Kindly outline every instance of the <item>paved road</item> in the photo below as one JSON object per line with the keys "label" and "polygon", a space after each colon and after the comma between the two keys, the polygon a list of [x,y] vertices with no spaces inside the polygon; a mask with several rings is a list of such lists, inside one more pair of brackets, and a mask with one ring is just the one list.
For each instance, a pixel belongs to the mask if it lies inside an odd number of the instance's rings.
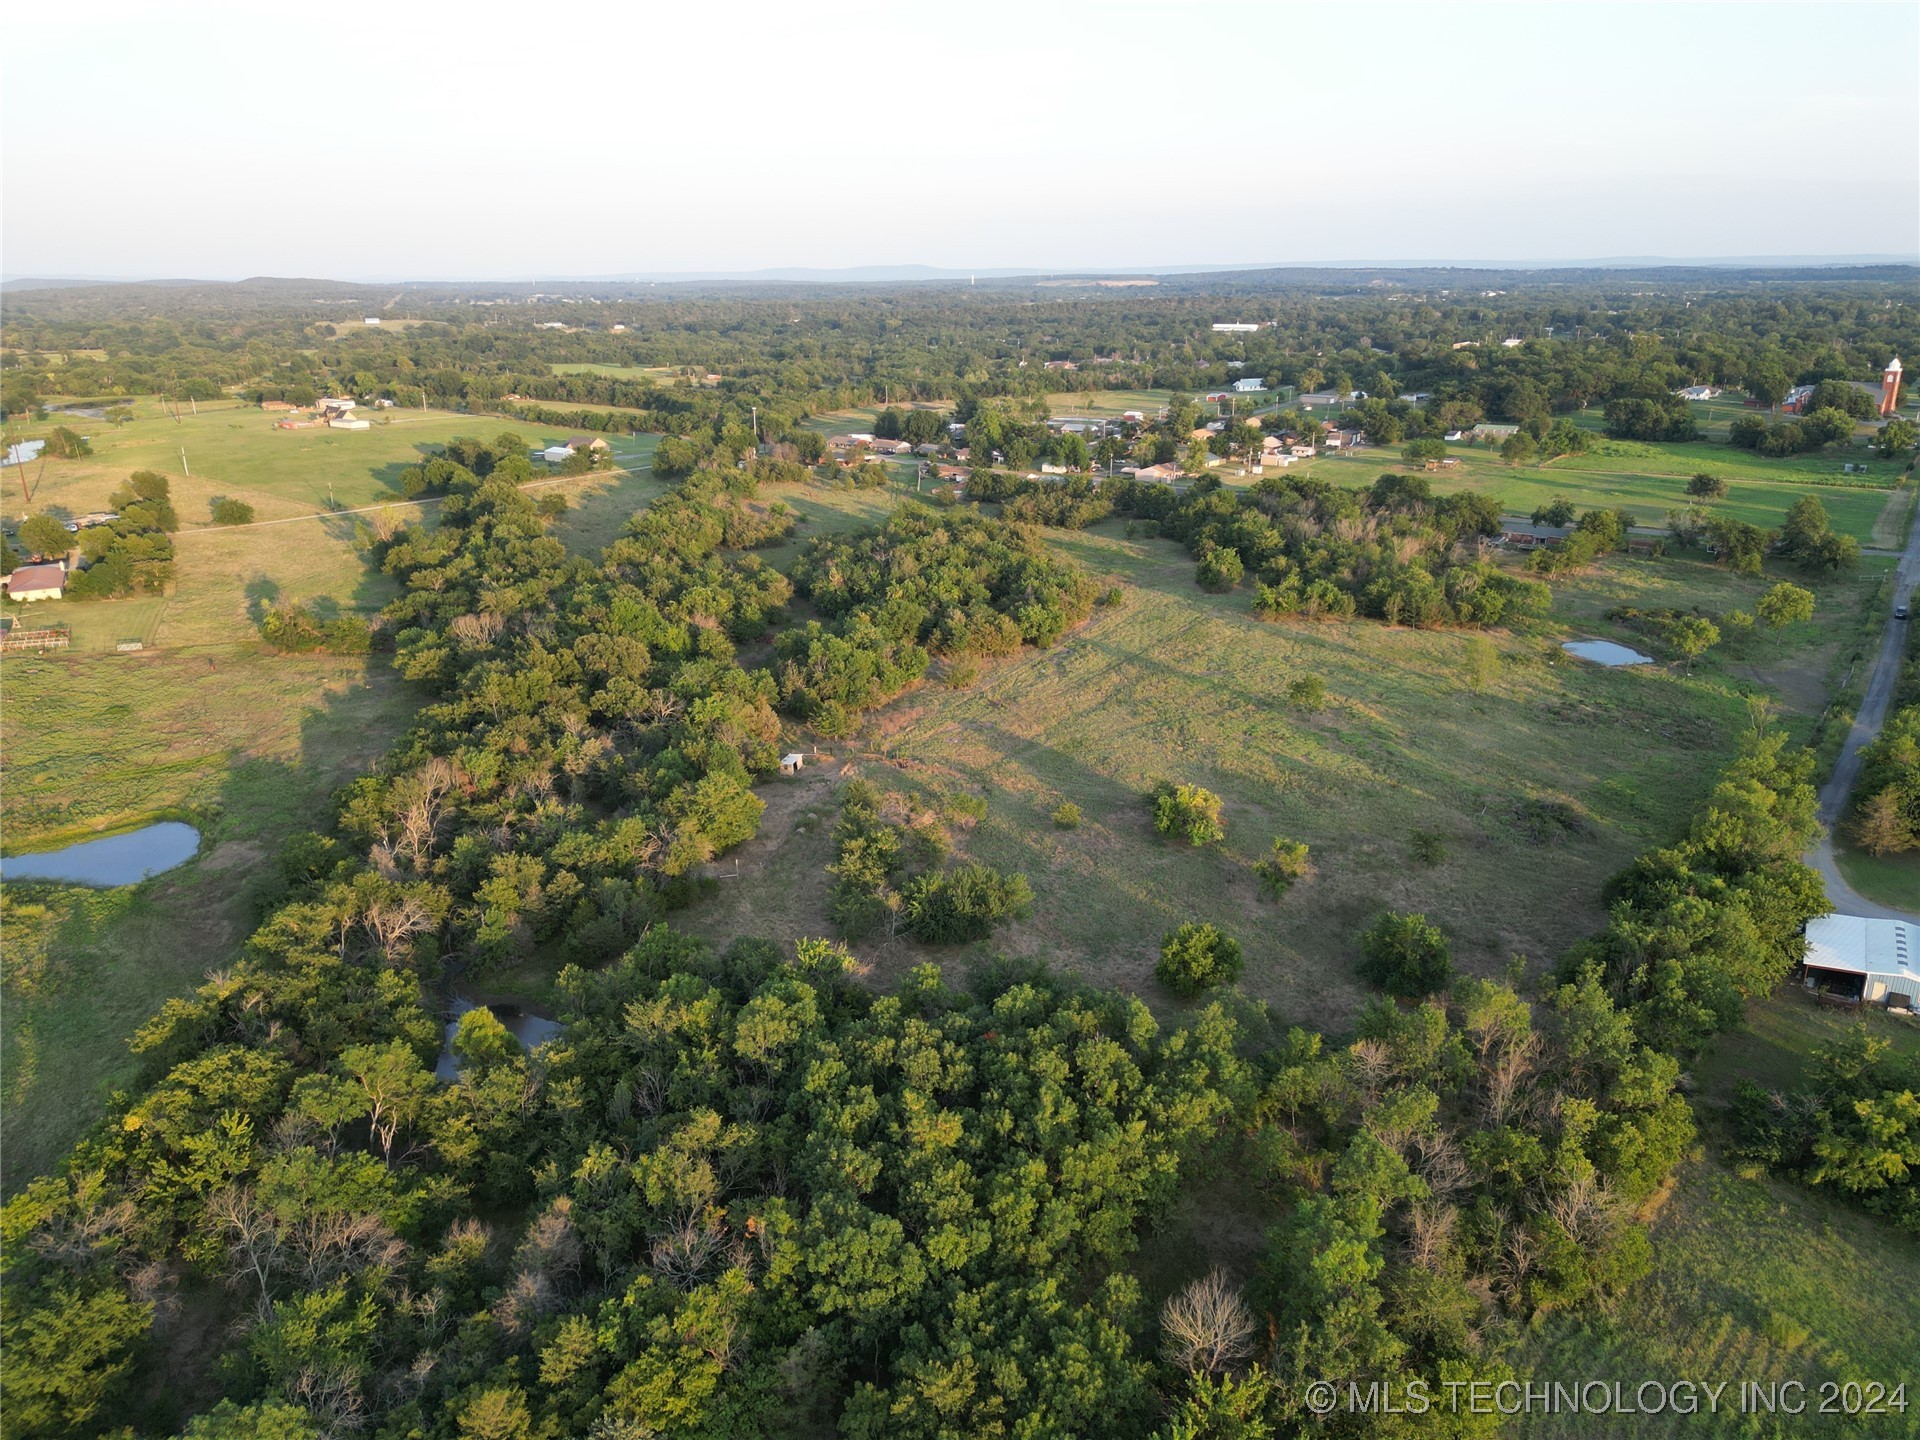
{"label": "paved road", "polygon": [[[1830,901],[1838,913],[1880,918],[1920,921],[1920,914],[1877,904],[1857,894],[1848,886],[1835,863],[1830,831],[1839,818],[1860,771],[1860,749],[1877,735],[1885,719],[1906,648],[1908,629],[1913,620],[1889,620],[1863,700],[1837,762],[1819,796],[1819,817],[1825,829],[1821,840],[1807,856],[1807,863],[1822,874]],[[1896,572],[1894,603],[1912,606],[1920,579],[1920,523],[1915,524]]]}

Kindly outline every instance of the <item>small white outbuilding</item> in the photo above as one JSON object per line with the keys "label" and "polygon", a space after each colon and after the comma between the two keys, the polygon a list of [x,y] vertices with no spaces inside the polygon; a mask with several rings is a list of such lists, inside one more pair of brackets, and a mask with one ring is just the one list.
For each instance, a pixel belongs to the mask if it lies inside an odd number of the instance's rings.
{"label": "small white outbuilding", "polygon": [[804,756],[798,752],[791,752],[782,757],[780,763],[781,773],[790,775],[799,772],[804,766]]}

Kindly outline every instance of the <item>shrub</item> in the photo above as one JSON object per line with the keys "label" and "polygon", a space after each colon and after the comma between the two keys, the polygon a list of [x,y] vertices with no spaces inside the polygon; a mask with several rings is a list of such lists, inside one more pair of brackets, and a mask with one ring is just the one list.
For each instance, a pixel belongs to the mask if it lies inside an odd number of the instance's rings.
{"label": "shrub", "polygon": [[1082,824],[1083,816],[1080,807],[1072,802],[1064,802],[1052,812],[1051,819],[1055,826],[1062,829],[1076,829]]}
{"label": "shrub", "polygon": [[1153,796],[1154,827],[1162,835],[1183,837],[1195,847],[1217,843],[1224,839],[1220,796],[1197,786],[1180,785],[1163,787]]}
{"label": "shrub", "polygon": [[917,939],[930,944],[958,944],[987,938],[995,924],[1004,919],[1022,917],[1031,910],[1033,894],[1024,874],[1007,875],[981,864],[967,864],[942,874],[921,875],[908,886],[905,896],[906,927]]}
{"label": "shrub", "polygon": [[1105,608],[1117,607],[1123,603],[1123,591],[1119,585],[1111,585],[1096,597],[1096,604]]}
{"label": "shrub", "polygon": [[1196,572],[1197,582],[1201,588],[1213,593],[1222,593],[1233,590],[1244,576],[1244,565],[1237,551],[1230,548],[1210,545],[1200,555]]}
{"label": "shrub", "polygon": [[211,503],[211,518],[215,525],[244,525],[252,523],[256,513],[250,504],[230,497],[215,497]]}
{"label": "shrub", "polygon": [[1315,675],[1305,675],[1296,678],[1287,685],[1287,700],[1296,707],[1306,711],[1316,711],[1323,707],[1327,693],[1325,682]]}
{"label": "shrub", "polygon": [[1164,936],[1160,960],[1156,966],[1155,976],[1171,990],[1184,997],[1192,998],[1211,988],[1236,981],[1242,971],[1243,959],[1240,944],[1210,923],[1189,922]]}
{"label": "shrub", "polygon": [[1363,956],[1357,970],[1362,978],[1395,996],[1413,999],[1443,991],[1454,978],[1450,942],[1424,915],[1386,911],[1359,937]]}
{"label": "shrub", "polygon": [[1422,864],[1437,865],[1445,860],[1447,853],[1445,837],[1438,832],[1423,830],[1413,830],[1410,836],[1410,847],[1414,858]]}
{"label": "shrub", "polygon": [[1268,858],[1256,864],[1255,870],[1272,899],[1280,899],[1292,885],[1310,874],[1309,847],[1304,843],[1277,837],[1273,840]]}

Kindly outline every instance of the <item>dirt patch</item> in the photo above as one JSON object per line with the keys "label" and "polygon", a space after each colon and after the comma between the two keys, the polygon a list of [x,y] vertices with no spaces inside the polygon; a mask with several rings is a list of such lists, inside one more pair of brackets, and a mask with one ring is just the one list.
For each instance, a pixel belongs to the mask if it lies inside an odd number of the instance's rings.
{"label": "dirt patch", "polygon": [[228,841],[215,846],[200,862],[201,869],[215,872],[240,867],[250,867],[264,863],[268,855],[264,846],[252,842]]}

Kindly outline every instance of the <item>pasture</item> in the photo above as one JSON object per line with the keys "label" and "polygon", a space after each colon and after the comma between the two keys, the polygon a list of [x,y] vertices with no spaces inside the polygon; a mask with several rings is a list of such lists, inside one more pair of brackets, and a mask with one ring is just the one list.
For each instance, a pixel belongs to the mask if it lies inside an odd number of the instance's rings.
{"label": "pasture", "polygon": [[[1423,909],[1453,933],[1466,969],[1497,974],[1516,953],[1539,965],[1602,923],[1601,885],[1627,858],[1676,832],[1729,755],[1746,718],[1742,692],[1767,691],[1803,736],[1822,707],[1830,657],[1848,635],[1867,579],[1824,588],[1816,621],[1705,659],[1690,678],[1664,666],[1612,672],[1570,660],[1556,645],[1565,633],[1636,640],[1603,616],[1615,604],[1750,607],[1762,585],[1693,562],[1620,560],[1559,584],[1552,622],[1539,633],[1487,636],[1498,662],[1476,661],[1473,635],[1357,625],[1267,624],[1254,618],[1246,590],[1213,597],[1194,587],[1192,562],[1171,542],[1129,540],[1112,521],[1091,533],[1047,532],[1051,542],[1121,588],[1124,599],[1045,654],[1022,653],[960,690],[933,679],[881,711],[849,742],[821,742],[833,765],[765,788],[770,813],[715,898],[685,919],[702,933],[796,936],[821,932],[836,784],[844,767],[937,812],[962,793],[986,800],[986,817],[952,825],[959,853],[1028,875],[1038,898],[1033,918],[998,933],[995,948],[1039,957],[1165,1002],[1150,974],[1162,933],[1187,919],[1214,919],[1247,946],[1245,986],[1289,1020],[1343,1027],[1363,996],[1351,977],[1354,935],[1380,907]],[[1202,784],[1225,798],[1227,842],[1199,852],[1153,834],[1145,796],[1161,780]],[[1277,835],[1308,842],[1318,874],[1276,903],[1265,898],[1252,869]],[[902,941],[864,953],[883,977],[938,954]],[[1324,680],[1330,700],[1313,714],[1287,704],[1286,685],[1304,674]],[[1415,831],[1440,835],[1446,858],[1429,867],[1412,859]],[[1058,830],[1048,817],[1065,800],[1081,807],[1081,827]]]}
{"label": "pasture", "polygon": [[[1662,525],[1673,510],[1719,513],[1765,528],[1778,527],[1791,505],[1807,494],[1818,498],[1829,513],[1834,529],[1867,544],[1888,542],[1882,514],[1901,514],[1910,502],[1895,492],[1904,472],[1901,465],[1858,457],[1854,463],[1869,466],[1867,475],[1845,476],[1837,459],[1815,455],[1773,461],[1725,446],[1601,441],[1596,451],[1539,465],[1508,466],[1493,449],[1455,444],[1448,448],[1458,467],[1428,474],[1436,492],[1479,489],[1496,497],[1506,512],[1523,515],[1562,497],[1581,508],[1614,507],[1627,509],[1643,524]],[[1369,485],[1381,472],[1412,470],[1401,458],[1399,445],[1328,455],[1294,466],[1286,474],[1306,474],[1345,486]],[[1695,473],[1712,473],[1729,481],[1727,498],[1704,503],[1687,496],[1686,483]]]}
{"label": "pasture", "polygon": [[[587,374],[615,378],[641,380],[647,379],[658,380],[672,377],[680,372],[674,366],[645,366],[579,362],[575,363],[555,363],[550,368],[555,375]],[[563,402],[542,402],[558,404]]]}

